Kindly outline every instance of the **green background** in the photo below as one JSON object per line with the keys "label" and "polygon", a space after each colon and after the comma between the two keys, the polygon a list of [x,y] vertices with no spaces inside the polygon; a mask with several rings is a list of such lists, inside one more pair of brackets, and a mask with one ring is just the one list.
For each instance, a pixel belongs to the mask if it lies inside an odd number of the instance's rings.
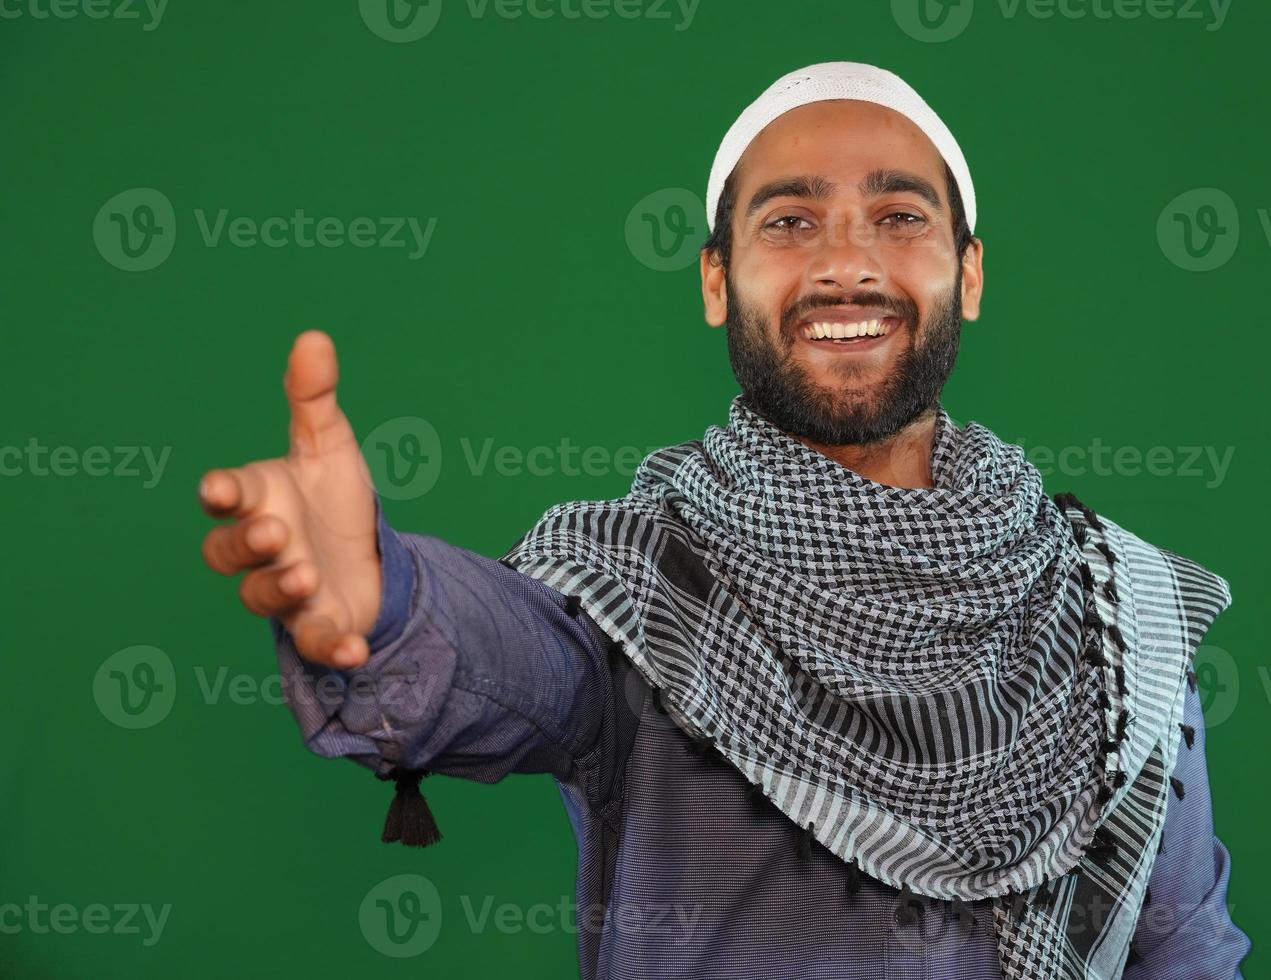
{"label": "green background", "polygon": [[[684,441],[723,421],[735,391],[722,334],[703,324],[697,269],[651,270],[623,233],[636,202],[671,187],[702,196],[713,151],[737,112],[780,74],[813,61],[859,59],[896,70],[931,102],[960,140],[978,186],[987,282],[982,319],[968,326],[945,406],[1027,447],[1172,447],[1169,472],[1042,467],[1049,491],[1069,490],[1131,531],[1203,563],[1230,580],[1235,602],[1209,633],[1203,676],[1216,830],[1233,855],[1229,897],[1236,923],[1255,940],[1244,976],[1265,971],[1267,750],[1266,561],[1266,327],[1257,313],[1271,254],[1258,209],[1269,207],[1265,63],[1271,7],[1236,1],[1218,30],[1214,19],[1049,16],[980,0],[966,29],[946,42],[923,41],[902,29],[889,3],[702,1],[689,22],[673,3],[666,18],[472,16],[464,0],[447,0],[434,32],[395,44],[370,31],[355,2],[171,2],[153,30],[141,19],[35,16],[48,0],[8,0],[0,27],[0,201],[4,360],[0,445],[172,449],[161,478],[17,473],[0,478],[5,526],[3,646],[7,679],[0,691],[0,902],[173,906],[160,941],[146,948],[137,934],[0,933],[0,975],[21,977],[576,976],[575,935],[558,925],[545,933],[469,929],[459,897],[522,908],[572,898],[577,855],[565,812],[550,776],[514,777],[492,787],[439,776],[427,788],[446,841],[422,852],[378,843],[389,788],[354,763],[308,754],[286,706],[203,696],[196,671],[264,681],[277,670],[267,627],[239,607],[234,586],[203,567],[195,486],[203,470],[284,452],[287,416],[279,382],[292,336],[309,326],[329,330],[340,348],[343,405],[361,434],[397,417],[422,416],[438,430],[444,463],[429,493],[385,504],[394,525],[498,556],[553,502],[625,493],[630,467],[585,475],[473,471],[462,446],[646,448]],[[411,261],[402,248],[205,245],[193,212],[229,215],[437,218],[426,255]],[[406,871],[425,875],[443,895],[446,925],[424,956],[397,960],[377,953],[358,930],[358,904],[375,883]],[[128,731],[97,710],[92,679],[107,656],[137,644],[161,648],[176,666],[176,702],[161,724]],[[135,187],[159,189],[175,209],[175,249],[149,272],[116,269],[95,246],[93,219],[111,197]],[[1235,253],[1208,272],[1182,268],[1156,234],[1167,204],[1191,188],[1217,188],[1234,202],[1240,224]],[[1189,445],[1233,452],[1224,480],[1183,469]],[[1213,247],[1236,242],[1229,213]],[[690,250],[707,232],[696,212]]]}

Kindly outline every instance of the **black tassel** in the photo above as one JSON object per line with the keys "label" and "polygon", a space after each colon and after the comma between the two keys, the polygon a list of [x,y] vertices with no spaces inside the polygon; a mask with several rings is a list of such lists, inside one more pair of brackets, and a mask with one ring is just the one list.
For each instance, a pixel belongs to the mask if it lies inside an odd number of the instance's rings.
{"label": "black tassel", "polygon": [[1105,783],[1100,786],[1097,794],[1096,801],[1097,806],[1101,807],[1106,804],[1113,794],[1113,790]]}
{"label": "black tassel", "polygon": [[401,842],[404,846],[425,847],[438,842],[442,836],[424,797],[419,789],[421,778],[428,774],[428,770],[406,770],[395,767],[386,774],[376,774],[382,780],[392,779],[395,783],[395,793],[387,813],[381,840],[385,843]]}
{"label": "black tassel", "polygon": [[1121,770],[1119,770],[1114,773],[1112,784],[1114,788],[1118,789],[1124,785],[1128,778],[1127,773]]}
{"label": "black tassel", "polygon": [[1086,659],[1095,665],[1101,667],[1106,667],[1110,664],[1100,649],[1092,643],[1086,649]]}
{"label": "black tassel", "polygon": [[1100,751],[1105,755],[1119,750],[1119,743],[1114,740],[1105,740],[1100,743]]}
{"label": "black tassel", "polygon": [[1127,966],[1135,964],[1142,961],[1143,957],[1131,942],[1129,949],[1129,953],[1127,959]]}
{"label": "black tassel", "polygon": [[1150,886],[1145,886],[1145,893],[1144,904],[1145,906],[1151,902],[1151,897]]}
{"label": "black tassel", "polygon": [[1119,627],[1114,623],[1106,625],[1106,630],[1108,635],[1116,645],[1118,649],[1123,652],[1127,650],[1127,646]]}
{"label": "black tassel", "polygon": [[1180,722],[1180,728],[1183,734],[1186,745],[1188,749],[1191,749],[1194,741],[1195,731],[1194,727]]}
{"label": "black tassel", "polygon": [[1124,666],[1121,664],[1117,664],[1114,669],[1115,676],[1119,695],[1123,697],[1127,695],[1128,691],[1126,684],[1126,678]]}
{"label": "black tassel", "polygon": [[814,824],[810,824],[800,832],[797,848],[797,855],[800,861],[806,862],[811,859],[812,844],[814,837]]}
{"label": "black tassel", "polygon": [[921,899],[909,890],[907,885],[902,885],[898,898],[895,913],[897,921],[900,925],[905,926],[911,925],[917,922],[922,906]]}
{"label": "black tassel", "polygon": [[850,896],[858,894],[861,889],[861,873],[857,862],[854,858],[847,863],[847,874],[845,884],[845,893]]}
{"label": "black tassel", "polygon": [[1128,709],[1123,708],[1118,717],[1116,732],[1116,739],[1120,744],[1126,737],[1126,730],[1129,719],[1129,714]]}
{"label": "black tassel", "polygon": [[1119,594],[1116,590],[1111,579],[1109,579],[1102,585],[1102,590],[1106,598],[1113,603],[1119,602]]}
{"label": "black tassel", "polygon": [[1116,844],[1104,827],[1100,827],[1095,832],[1092,842],[1083,849],[1085,854],[1097,860],[1110,859],[1116,852]]}
{"label": "black tassel", "polygon": [[565,612],[572,618],[577,616],[581,609],[581,601],[579,597],[571,595],[566,597],[565,604]]}
{"label": "black tassel", "polygon": [[762,804],[767,802],[767,797],[761,784],[755,783],[748,783],[746,793],[748,800],[754,803]]}
{"label": "black tassel", "polygon": [[689,750],[694,756],[704,759],[713,754],[715,750],[713,740],[707,737],[703,738],[689,738]]}
{"label": "black tassel", "polygon": [[1196,692],[1197,676],[1195,671],[1189,668],[1186,673],[1187,678],[1187,682],[1191,691]]}
{"label": "black tassel", "polygon": [[1084,548],[1088,540],[1088,535],[1084,527],[1073,523],[1072,528],[1073,537],[1078,547]]}
{"label": "black tassel", "polygon": [[1014,917],[1018,918],[1028,909],[1028,899],[1026,895],[1020,891],[1010,896],[1010,908]]}
{"label": "black tassel", "polygon": [[1097,696],[1097,702],[1103,711],[1109,711],[1111,708],[1110,700],[1106,690],[1100,689]]}
{"label": "black tassel", "polygon": [[1157,855],[1165,851],[1164,836],[1162,831],[1162,833],[1158,840]]}
{"label": "black tassel", "polygon": [[663,692],[661,688],[653,688],[653,699],[655,708],[657,712],[664,715],[668,714],[668,710],[665,705]]}
{"label": "black tassel", "polygon": [[1067,491],[1056,492],[1053,496],[1053,500],[1059,507],[1064,509],[1075,508],[1078,506],[1073,495]]}
{"label": "black tassel", "polygon": [[1184,797],[1184,785],[1182,781],[1174,776],[1170,776],[1170,783],[1177,797],[1181,801]]}
{"label": "black tassel", "polygon": [[1094,589],[1094,582],[1093,575],[1087,563],[1083,561],[1079,565],[1083,589],[1087,594]]}

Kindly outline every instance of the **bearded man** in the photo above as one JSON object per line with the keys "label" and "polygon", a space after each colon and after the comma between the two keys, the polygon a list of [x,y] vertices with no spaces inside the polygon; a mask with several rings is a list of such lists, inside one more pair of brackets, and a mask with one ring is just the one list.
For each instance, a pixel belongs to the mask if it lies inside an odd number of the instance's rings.
{"label": "bearded man", "polygon": [[498,561],[387,525],[349,423],[337,405],[334,345],[313,330],[296,339],[284,384],[293,412],[289,456],[207,473],[200,487],[205,510],[234,520],[209,531],[203,553],[214,570],[243,576],[244,605],[271,618],[289,703],[311,751],[354,759],[396,787],[382,839],[423,846],[441,838],[418,784],[429,771],[494,783],[511,772],[554,774],[578,842],[579,964],[583,978],[672,978],[1233,978],[1252,943],[1226,913],[1229,853],[1214,834],[1192,657],[1212,621],[1231,601],[1228,582],[1189,559],[1150,544],[1065,492],[1050,498],[1021,450],[978,423],[955,424],[939,399],[957,355],[962,320],[978,319],[984,279],[974,191],[964,153],[933,109],[896,74],[865,64],[812,65],[779,79],[739,116],[722,141],[707,184],[712,233],[700,256],[706,322],[723,327],[739,389],[724,426],[645,457],[625,498],[557,504]]}

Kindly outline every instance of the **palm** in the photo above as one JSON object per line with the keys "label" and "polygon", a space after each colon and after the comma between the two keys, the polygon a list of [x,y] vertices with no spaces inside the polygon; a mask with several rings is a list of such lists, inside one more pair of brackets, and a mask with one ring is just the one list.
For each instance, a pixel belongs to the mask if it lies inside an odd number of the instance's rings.
{"label": "palm", "polygon": [[204,505],[213,515],[239,517],[238,523],[213,529],[206,538],[203,552],[214,569],[228,573],[250,568],[240,590],[245,606],[262,615],[275,615],[292,632],[302,655],[317,661],[348,667],[366,658],[365,637],[377,616],[381,590],[375,526],[375,499],[369,472],[352,428],[334,398],[338,371],[334,348],[327,336],[312,330],[296,339],[284,384],[291,410],[290,441],[288,456],[253,462],[233,470],[213,471],[204,478]]}

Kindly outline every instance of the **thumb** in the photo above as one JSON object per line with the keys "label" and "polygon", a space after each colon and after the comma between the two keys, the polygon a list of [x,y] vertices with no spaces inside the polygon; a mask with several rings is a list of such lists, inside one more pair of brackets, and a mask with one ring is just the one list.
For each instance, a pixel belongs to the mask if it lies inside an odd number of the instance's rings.
{"label": "thumb", "polygon": [[338,365],[334,343],[325,332],[310,329],[300,334],[293,343],[284,380],[284,389],[290,406],[291,422],[291,447],[293,452],[317,452],[322,436],[337,427],[342,427],[346,422],[336,400]]}

